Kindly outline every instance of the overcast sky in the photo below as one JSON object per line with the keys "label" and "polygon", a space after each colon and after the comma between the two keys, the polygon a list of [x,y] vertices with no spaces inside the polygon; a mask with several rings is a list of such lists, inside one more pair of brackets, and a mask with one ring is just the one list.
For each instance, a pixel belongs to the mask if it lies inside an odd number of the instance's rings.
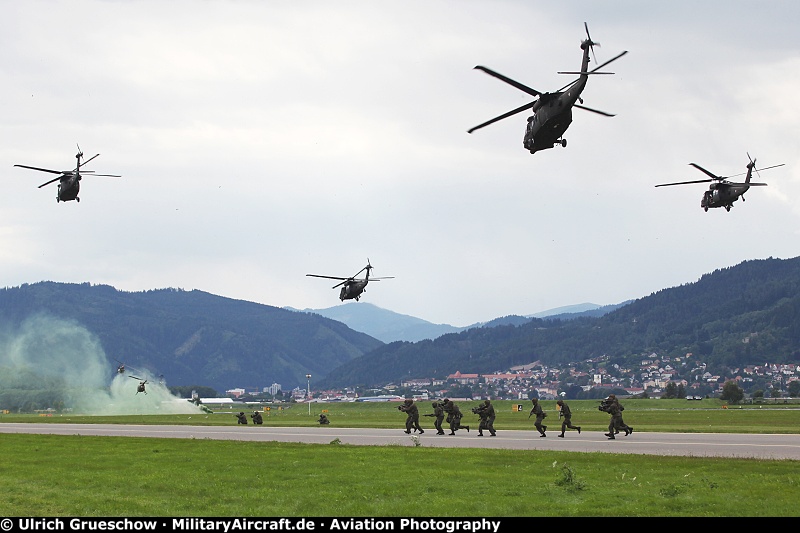
{"label": "overcast sky", "polygon": [[[370,286],[361,301],[433,322],[462,326],[511,314],[525,315],[576,303],[614,304],[694,281],[706,273],[751,259],[796,257],[800,249],[800,90],[800,2],[788,1],[403,1],[46,1],[4,2],[0,27],[0,162],[5,166],[0,209],[0,281],[10,287],[46,280],[110,285],[128,291],[176,287],[282,307],[325,308],[340,304],[333,281],[305,276],[309,273],[347,277],[372,261],[374,276],[395,276]],[[472,67],[483,64],[540,91],[554,91],[574,79],[556,72],[579,70],[587,21],[599,63],[627,50],[628,54],[605,69],[616,75],[591,77],[582,97],[586,106],[617,114],[612,119],[575,109],[567,146],[530,154],[522,148],[526,112],[469,134],[467,130],[532,98]],[[654,188],[659,183],[703,179],[691,161],[724,176],[746,171],[748,151],[760,167],[786,163],[761,175],[767,187],[754,188],[730,210],[699,208],[706,184]],[[87,157],[101,153],[87,168],[123,178],[84,177],[79,202],[56,203],[56,184],[36,188],[53,176],[13,166],[22,164],[62,170],[73,168],[78,143]]]}

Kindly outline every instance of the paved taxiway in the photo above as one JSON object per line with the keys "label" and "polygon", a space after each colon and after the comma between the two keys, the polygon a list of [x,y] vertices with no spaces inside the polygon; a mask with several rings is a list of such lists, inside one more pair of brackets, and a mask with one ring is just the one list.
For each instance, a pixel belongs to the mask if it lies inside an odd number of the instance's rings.
{"label": "paved taxiway", "polygon": [[579,452],[601,452],[634,454],[800,460],[800,435],[766,434],[666,433],[636,432],[627,437],[618,435],[616,440],[608,440],[602,432],[568,431],[565,438],[558,438],[558,430],[548,432],[547,437],[542,439],[535,431],[498,431],[496,437],[479,437],[475,431],[468,432],[461,430],[454,436],[437,436],[434,431],[427,431],[422,435],[406,435],[402,429],[382,429],[319,427],[219,426],[177,426],[143,425],[34,423],[0,423],[0,433],[13,433],[164,438],[294,442],[328,444],[338,439],[342,444],[359,445],[398,445],[432,447],[473,447],[528,450],[553,450]]}

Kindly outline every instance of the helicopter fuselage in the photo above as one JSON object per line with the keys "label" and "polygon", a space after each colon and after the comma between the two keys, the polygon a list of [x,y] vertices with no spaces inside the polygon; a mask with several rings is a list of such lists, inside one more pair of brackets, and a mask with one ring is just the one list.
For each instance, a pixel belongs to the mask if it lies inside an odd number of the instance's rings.
{"label": "helicopter fuselage", "polygon": [[711,183],[709,190],[705,192],[701,201],[701,207],[707,211],[710,208],[715,208],[724,207],[729,211],[735,201],[739,199],[751,187],[748,185],[733,185],[723,182],[719,183]]}
{"label": "helicopter fuselage", "polygon": [[564,102],[560,96],[552,99],[547,103],[534,108],[535,114],[529,117],[523,142],[523,147],[533,154],[537,151],[552,148],[558,143],[566,147],[566,140],[561,138],[572,122],[572,107]]}
{"label": "helicopter fuselage", "polygon": [[78,196],[80,188],[80,175],[64,175],[58,185],[57,198],[57,202],[75,200],[79,202],[80,200]]}
{"label": "helicopter fuselage", "polygon": [[[544,149],[552,148],[558,143],[566,148],[566,139],[563,139],[563,135],[572,122],[572,110],[584,89],[588,80],[588,74],[582,74],[578,80],[564,91],[542,94],[535,103],[532,109],[534,113],[528,120],[523,145],[531,154]],[[587,72],[589,61],[589,46],[585,42],[582,46],[583,54],[581,69],[582,73]]]}
{"label": "helicopter fuselage", "polygon": [[342,286],[340,293],[340,301],[351,299],[359,300],[360,296],[365,290],[365,288],[368,282],[366,280],[362,281],[356,281],[348,283]]}

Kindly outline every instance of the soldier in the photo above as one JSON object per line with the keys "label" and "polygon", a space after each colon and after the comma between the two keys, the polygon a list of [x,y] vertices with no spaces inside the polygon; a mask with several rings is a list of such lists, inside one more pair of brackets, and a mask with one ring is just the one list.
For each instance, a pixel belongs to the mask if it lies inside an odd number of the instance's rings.
{"label": "soldier", "polygon": [[614,394],[610,394],[606,400],[607,407],[607,411],[611,416],[610,422],[608,428],[609,432],[605,434],[609,440],[615,440],[615,435],[621,429],[625,432],[625,436],[627,436],[633,432],[633,428],[624,423],[622,416],[622,412],[624,409],[618,401]]}
{"label": "soldier", "polygon": [[559,437],[564,438],[566,429],[577,429],[578,433],[581,434],[581,427],[572,425],[571,420],[571,411],[569,407],[564,401],[560,399],[556,402],[560,409],[560,417],[563,417],[562,428],[561,434],[557,435]]}
{"label": "soldier", "polygon": [[242,412],[241,412],[236,415],[236,416],[238,420],[237,424],[240,424],[247,425],[247,419],[246,415]]}
{"label": "soldier", "polygon": [[485,429],[489,431],[491,436],[497,436],[493,424],[496,416],[494,408],[489,399],[486,399],[475,411],[480,417],[479,431],[478,436],[483,436],[483,430]]}
{"label": "soldier", "polygon": [[445,434],[442,428],[442,422],[444,419],[444,410],[440,402],[435,401],[431,404],[434,410],[434,413],[428,414],[423,415],[425,416],[434,417],[434,426],[437,431],[436,435],[443,435]]}
{"label": "soldier", "polygon": [[328,418],[327,417],[324,413],[321,413],[319,417],[318,422],[321,425],[326,425],[330,423]]}
{"label": "soldier", "polygon": [[453,402],[448,399],[445,399],[443,407],[446,413],[448,413],[448,419],[451,431],[448,435],[455,435],[458,429],[466,429],[469,433],[470,429],[469,426],[465,426],[461,425],[462,414],[459,407]]}
{"label": "soldier", "polygon": [[533,406],[529,414],[529,418],[535,413],[536,417],[534,425],[539,432],[541,437],[546,437],[546,433],[547,426],[541,424],[543,420],[547,415],[543,410],[536,397],[531,399]]}
{"label": "soldier", "polygon": [[259,425],[263,424],[263,419],[261,414],[259,411],[255,411],[251,416],[252,419],[254,424],[258,424]]}
{"label": "soldier", "polygon": [[406,399],[402,405],[398,406],[399,410],[406,413],[407,417],[405,425],[406,427],[405,433],[410,434],[412,429],[419,432],[421,435],[424,431],[419,424],[419,412],[418,408],[412,399]]}

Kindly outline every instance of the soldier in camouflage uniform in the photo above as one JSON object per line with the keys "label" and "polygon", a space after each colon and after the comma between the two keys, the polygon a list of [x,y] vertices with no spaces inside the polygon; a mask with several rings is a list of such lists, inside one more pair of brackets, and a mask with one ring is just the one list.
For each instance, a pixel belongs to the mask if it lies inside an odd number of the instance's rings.
{"label": "soldier in camouflage uniform", "polygon": [[430,414],[425,414],[424,416],[434,417],[434,426],[437,431],[436,435],[443,435],[445,434],[442,427],[442,423],[444,419],[444,410],[441,403],[435,400],[432,404],[433,410],[434,408],[434,413]]}
{"label": "soldier in camouflage uniform", "polygon": [[563,418],[561,434],[557,435],[559,437],[564,438],[566,429],[576,429],[580,435],[581,431],[581,427],[572,425],[571,420],[571,411],[569,407],[564,401],[560,399],[556,402],[560,409],[560,414],[559,416]]}
{"label": "soldier in camouflage uniform", "polygon": [[458,429],[466,429],[469,433],[470,427],[461,425],[462,414],[459,407],[453,402],[446,398],[443,405],[444,410],[448,415],[448,419],[451,431],[448,435],[455,435]]}
{"label": "soldier in camouflage uniform", "polygon": [[419,412],[418,408],[412,399],[406,399],[402,405],[398,406],[399,410],[406,413],[407,417],[405,425],[406,427],[405,433],[410,434],[412,430],[417,431],[421,434],[425,432],[424,431],[419,424]]}
{"label": "soldier in camouflage uniform", "polygon": [[537,398],[533,398],[531,399],[533,406],[530,412],[529,417],[536,414],[534,425],[539,433],[540,433],[540,437],[546,437],[546,433],[547,426],[543,425],[542,423],[544,419],[547,415],[543,410]]}

